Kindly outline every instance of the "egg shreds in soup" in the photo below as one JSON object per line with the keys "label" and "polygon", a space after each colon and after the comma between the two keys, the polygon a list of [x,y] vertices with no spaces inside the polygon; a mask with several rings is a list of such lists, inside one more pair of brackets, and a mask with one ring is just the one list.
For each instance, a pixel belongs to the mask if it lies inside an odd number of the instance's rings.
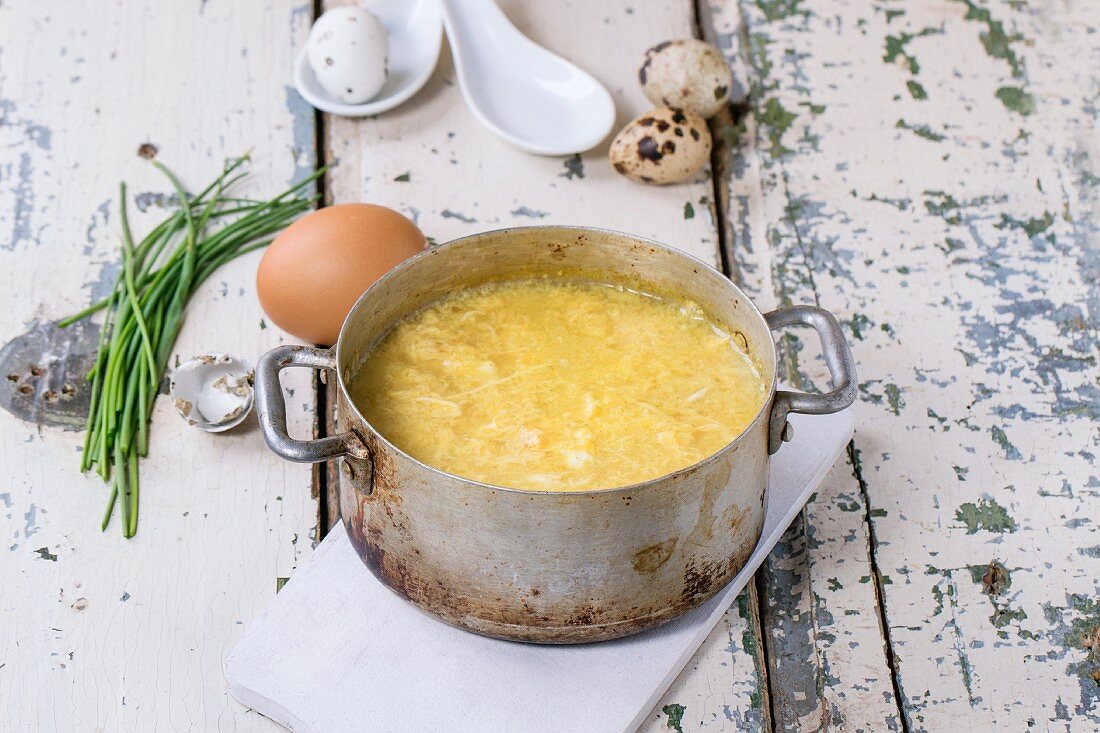
{"label": "egg shreds in soup", "polygon": [[619,286],[549,280],[528,280],[494,284],[460,291],[430,305],[397,324],[370,353],[351,382],[351,396],[367,420],[389,441],[421,462],[451,474],[502,487],[532,490],[572,491],[623,486],[665,475],[712,455],[738,436],[755,419],[768,390],[755,363],[730,334],[718,326],[694,303],[650,295]]}

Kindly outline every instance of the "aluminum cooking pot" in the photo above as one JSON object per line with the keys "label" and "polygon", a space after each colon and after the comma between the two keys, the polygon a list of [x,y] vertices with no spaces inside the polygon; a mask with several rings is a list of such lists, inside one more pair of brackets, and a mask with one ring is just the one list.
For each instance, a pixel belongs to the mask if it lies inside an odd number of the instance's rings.
{"label": "aluminum cooking pot", "polygon": [[[264,354],[257,367],[257,408],[264,437],[273,451],[290,461],[311,462],[342,458],[341,514],[353,546],[372,573],[390,589],[444,622],[484,635],[531,642],[566,643],[604,640],[631,634],[679,616],[711,597],[738,573],[754,549],[763,525],[769,458],[789,435],[788,412],[830,414],[851,405],[857,392],[854,361],[834,316],[814,306],[796,306],[764,315],[722,273],[674,249],[627,234],[595,229],[550,226],[516,228],[473,235],[430,249],[395,268],[364,293],[347,316],[334,350],[284,345]],[[749,427],[715,455],[674,473],[626,487],[572,492],[528,491],[497,487],[451,475],[420,462],[395,447],[368,422],[350,400],[348,386],[365,356],[399,319],[456,290],[492,281],[540,275],[632,282],[658,292],[673,292],[695,301],[746,347],[769,386],[765,403]],[[278,371],[295,366],[334,370],[337,378],[339,434],[314,440],[290,439]],[[776,353],[771,330],[789,325],[811,325],[819,334],[834,388],[825,395],[776,390]]]}

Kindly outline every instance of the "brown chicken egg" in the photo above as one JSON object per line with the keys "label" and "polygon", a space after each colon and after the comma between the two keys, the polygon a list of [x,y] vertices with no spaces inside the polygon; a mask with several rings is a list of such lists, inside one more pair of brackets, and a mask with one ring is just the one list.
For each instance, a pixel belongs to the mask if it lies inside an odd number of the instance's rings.
{"label": "brown chicken egg", "polygon": [[394,210],[372,204],[343,204],[324,208],[300,218],[276,237],[263,256],[257,274],[257,292],[263,310],[278,327],[307,342],[330,345],[336,342],[344,319],[361,294],[394,266],[424,250],[427,244],[424,235],[409,219]]}

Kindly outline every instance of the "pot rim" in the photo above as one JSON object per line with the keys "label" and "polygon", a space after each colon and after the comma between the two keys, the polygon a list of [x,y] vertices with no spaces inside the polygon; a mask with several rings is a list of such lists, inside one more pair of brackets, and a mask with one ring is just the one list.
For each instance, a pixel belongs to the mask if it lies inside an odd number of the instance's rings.
{"label": "pot rim", "polygon": [[766,397],[752,421],[735,437],[721,448],[695,463],[651,479],[627,485],[607,488],[563,491],[539,489],[523,489],[486,483],[451,473],[420,461],[395,445],[366,419],[350,397],[341,367],[344,337],[354,316],[373,291],[387,281],[400,277],[402,273],[439,251],[467,242],[519,231],[548,230],[606,234],[626,237],[691,261],[716,272],[734,297],[739,296],[747,305],[769,335],[771,330],[758,306],[730,279],[711,265],[679,249],[645,237],[602,227],[564,225],[533,225],[501,228],[464,236],[430,247],[397,265],[371,285],[356,301],[343,322],[335,346],[336,378],[343,401],[356,419],[365,426],[385,447],[422,468],[457,480],[474,487],[525,495],[580,496],[636,492],[678,476],[696,471],[738,448],[745,436],[753,431],[769,415],[777,389],[778,364],[774,341],[768,337],[768,357],[775,366]]}

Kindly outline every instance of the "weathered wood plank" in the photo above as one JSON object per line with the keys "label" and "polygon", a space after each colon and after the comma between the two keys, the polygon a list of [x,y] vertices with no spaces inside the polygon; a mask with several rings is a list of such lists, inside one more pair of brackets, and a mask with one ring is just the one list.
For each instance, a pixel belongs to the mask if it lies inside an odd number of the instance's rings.
{"label": "weathered wood plank", "polygon": [[[858,582],[872,575],[866,514],[859,486],[848,467],[837,466],[770,556],[759,575],[772,714],[776,730],[816,730],[831,726],[849,730],[899,729],[900,721],[889,668],[883,652],[883,636],[874,586]],[[732,66],[746,75],[754,93],[749,103],[735,110],[735,119],[715,120],[715,136],[727,147],[717,165],[723,176],[718,181],[718,197],[724,208],[726,255],[735,279],[766,309],[781,304],[765,275],[771,244],[751,234],[766,226],[768,213],[763,204],[765,192],[755,140],[745,132],[757,124],[752,107],[766,92],[768,82],[748,62],[741,9],[736,1],[707,3],[703,25],[712,41],[725,52]],[[811,388],[797,371],[787,368],[785,377],[790,383]]]}
{"label": "weathered wood plank", "polygon": [[[273,724],[229,702],[222,676],[222,658],[242,629],[267,603],[309,545],[317,516],[307,468],[283,462],[266,450],[254,425],[216,436],[187,428],[163,398],[155,409],[150,457],[141,465],[141,519],[136,539],[123,541],[115,524],[103,535],[98,527],[107,494],[99,479],[77,475],[81,433],[27,423],[0,412],[0,529],[7,538],[0,549],[0,725],[7,730],[273,730]],[[187,185],[197,188],[218,172],[225,158],[253,150],[251,193],[269,195],[314,163],[312,115],[281,83],[309,24],[309,6],[249,0],[235,3],[107,3],[81,4],[5,3],[0,9],[0,341],[78,310],[103,292],[118,262],[117,182],[124,177],[135,195],[134,228],[143,232],[164,215],[169,188],[136,150],[150,142]],[[221,270],[196,296],[177,346],[180,357],[219,348],[254,360],[281,337],[263,322],[253,287],[258,252]],[[97,336],[93,327],[11,355],[0,391],[28,388],[43,405],[66,383],[75,386],[74,405],[84,397],[78,362]],[[293,431],[308,435],[313,419],[312,377],[303,371],[286,378]]]}
{"label": "weathered wood plank", "polygon": [[[1085,730],[1100,723],[1096,524],[1087,507],[1096,499],[1097,397],[1097,143],[1095,95],[1099,54],[1094,3],[1076,2],[1027,6],[1013,2],[894,4],[768,2],[744,3],[756,88],[741,136],[744,154],[735,159],[730,221],[734,222],[742,273],[779,302],[815,301],[844,316],[860,364],[862,398],[852,460],[855,479],[838,483],[834,523],[817,514],[827,490],[807,510],[809,574],[817,617],[825,610],[836,621],[848,609],[863,623],[874,602],[854,604],[853,588],[882,597],[905,727],[913,731],[951,728]],[[830,592],[814,552],[825,562],[866,512],[874,561],[857,583]],[[819,384],[825,375],[808,339],[783,340],[791,372]],[[836,654],[839,645],[820,632],[812,639],[816,655]],[[829,673],[857,692],[858,676],[830,663]],[[797,710],[791,728],[810,722]],[[867,717],[868,730],[884,724]],[[853,545],[868,541],[858,530]]]}
{"label": "weathered wood plank", "polygon": [[875,585],[871,584],[870,544],[865,522],[864,503],[849,465],[837,465],[777,546],[760,573],[763,590],[763,621],[776,730],[817,730],[831,728],[856,731],[901,730],[899,711],[886,658]]}
{"label": "weathered wood plank", "polygon": [[[606,159],[606,144],[577,158],[547,158],[520,153],[479,125],[464,104],[456,85],[449,56],[445,54],[433,79],[411,102],[378,118],[362,121],[339,118],[328,119],[327,130],[331,160],[338,165],[329,178],[332,201],[366,200],[394,207],[412,217],[431,238],[440,242],[468,234],[512,226],[562,223],[618,229],[664,241],[717,266],[717,237],[711,213],[711,185],[708,171],[688,185],[662,188],[630,184],[613,171]],[[688,0],[637,10],[612,2],[571,2],[549,5],[516,1],[499,3],[509,17],[525,34],[570,58],[601,80],[616,98],[619,125],[652,106],[641,93],[635,71],[645,49],[662,38],[691,36],[694,16]]]}
{"label": "weathered wood plank", "polygon": [[[670,688],[647,722],[640,730],[655,733],[662,731],[768,731],[772,729],[768,687],[760,657],[761,631],[758,609],[759,601],[755,584],[750,584],[739,596]],[[737,665],[746,665],[746,660],[752,660],[753,668],[749,670],[736,670]]]}
{"label": "weathered wood plank", "polygon": [[[628,231],[672,244],[716,266],[720,262],[709,172],[688,185],[662,188],[638,186],[623,179],[612,170],[606,158],[607,146],[570,159],[535,157],[516,151],[484,130],[467,110],[457,89],[449,56],[445,53],[434,78],[410,103],[379,118],[360,121],[326,118],[328,157],[335,165],[327,183],[332,202],[365,201],[390,206],[411,216],[435,242],[506,226],[560,223],[596,226]],[[662,40],[695,34],[694,10],[690,1],[628,6],[610,0],[552,3],[510,1],[500,3],[506,13],[527,35],[582,66],[606,84],[615,97],[620,125],[650,107],[637,84],[636,69],[643,50]],[[668,723],[664,708],[686,710],[684,720],[701,720],[716,730],[739,719],[749,731],[768,728],[766,691],[760,688],[764,673],[757,646],[755,600],[741,613],[732,610],[655,711],[650,729],[660,729]]]}

